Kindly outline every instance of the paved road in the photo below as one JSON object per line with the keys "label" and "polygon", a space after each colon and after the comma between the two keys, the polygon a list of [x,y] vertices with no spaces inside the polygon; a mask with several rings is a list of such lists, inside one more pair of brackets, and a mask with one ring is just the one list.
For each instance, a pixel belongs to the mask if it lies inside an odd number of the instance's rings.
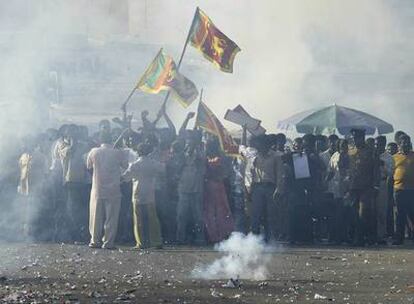
{"label": "paved road", "polygon": [[49,244],[0,244],[0,302],[9,303],[262,303],[414,303],[414,247],[401,248],[363,249],[335,248],[326,247],[314,248],[308,247],[280,248],[265,255],[271,260],[268,265],[269,274],[265,281],[256,281],[242,280],[242,288],[231,289],[221,287],[227,280],[203,280],[191,278],[191,273],[196,265],[206,265],[223,255],[212,250],[185,248],[143,252],[134,251],[126,247],[112,251],[90,249],[85,246]]}

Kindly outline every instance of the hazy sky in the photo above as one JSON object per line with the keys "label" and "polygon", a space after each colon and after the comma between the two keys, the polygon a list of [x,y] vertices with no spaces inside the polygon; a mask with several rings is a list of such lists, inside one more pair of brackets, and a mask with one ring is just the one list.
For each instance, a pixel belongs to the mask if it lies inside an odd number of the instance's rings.
{"label": "hazy sky", "polygon": [[[411,110],[413,92],[414,70],[414,2],[410,0],[218,0],[201,1],[181,0],[129,0],[129,20],[130,34],[154,45],[154,51],[140,57],[122,58],[123,61],[140,62],[141,67],[130,71],[130,84],[133,84],[161,46],[177,60],[190,25],[196,6],[200,6],[220,29],[238,44],[242,50],[236,57],[233,74],[227,74],[217,70],[190,46],[187,51],[182,67],[182,72],[204,90],[205,101],[221,119],[226,111],[240,103],[254,116],[262,120],[265,127],[274,132],[277,122],[298,111],[335,103],[360,109],[377,115],[394,124],[395,128],[414,132]],[[49,54],[47,48],[27,56],[27,49],[36,50],[36,46],[45,33],[49,34],[50,43],[63,43],[58,34],[63,31],[107,31],[114,23],[120,31],[129,25],[113,20],[120,17],[127,6],[119,4],[127,0],[76,0],[72,1],[44,0],[35,20],[25,23],[25,18],[31,14],[30,0],[21,0],[13,2],[22,4],[7,12],[11,2],[7,0],[0,0],[0,17],[22,21],[23,26],[19,30],[41,29],[41,37],[31,34],[26,34],[15,40],[12,55],[0,64],[7,78],[2,80],[2,91],[16,92],[21,89],[21,69],[26,76],[30,74],[32,65],[47,62]],[[170,102],[170,109],[178,123],[186,113],[178,104]],[[117,105],[127,93],[124,88],[113,101]],[[114,65],[119,59],[119,55],[113,54]],[[35,112],[26,111],[27,118]],[[89,102],[89,96],[85,96],[85,105]],[[93,9],[98,2],[100,9]]]}
{"label": "hazy sky", "polygon": [[[204,1],[170,0],[163,3],[164,10],[159,6],[149,11],[155,16],[153,22],[164,27],[164,34],[158,38],[173,43],[184,39],[195,6],[199,5],[210,17],[216,25],[239,45],[242,51],[236,56],[234,74],[223,74],[207,64],[201,79],[209,78],[205,85],[206,102],[222,116],[226,109],[240,103],[255,116],[262,119],[265,127],[274,129],[277,121],[297,111],[335,103],[365,110],[393,123],[396,129],[402,128],[414,132],[411,115],[414,74],[413,40],[414,28],[414,1],[384,0],[345,1],[337,0],[249,1],[245,0],[223,1],[216,0]],[[188,52],[189,56],[196,56],[196,51],[190,48]],[[196,79],[200,75],[187,75]]]}

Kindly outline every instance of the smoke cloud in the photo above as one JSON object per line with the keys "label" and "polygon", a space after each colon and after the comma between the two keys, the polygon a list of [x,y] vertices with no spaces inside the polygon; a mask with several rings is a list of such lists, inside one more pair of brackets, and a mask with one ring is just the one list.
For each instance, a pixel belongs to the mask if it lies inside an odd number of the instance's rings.
{"label": "smoke cloud", "polygon": [[261,237],[251,234],[245,235],[241,233],[235,232],[228,239],[216,245],[214,249],[225,254],[224,256],[214,261],[209,265],[199,266],[194,269],[192,273],[193,277],[204,279],[223,279],[236,278],[256,280],[263,280],[267,278],[268,273],[266,268],[271,258],[264,253],[271,248],[267,247]]}

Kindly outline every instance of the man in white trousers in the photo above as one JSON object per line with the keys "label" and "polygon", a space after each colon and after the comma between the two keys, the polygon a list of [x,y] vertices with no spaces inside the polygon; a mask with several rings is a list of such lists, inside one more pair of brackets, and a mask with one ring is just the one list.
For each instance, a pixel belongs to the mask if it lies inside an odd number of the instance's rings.
{"label": "man in white trousers", "polygon": [[93,148],[89,153],[87,160],[87,168],[93,171],[92,182],[92,186],[90,198],[90,206],[89,229],[91,236],[89,247],[93,248],[97,248],[101,246],[105,249],[113,249],[118,226],[119,214],[121,201],[120,180],[122,168],[127,168],[128,162],[123,151],[115,149],[111,144],[111,138],[110,133],[102,132],[100,136],[101,146],[97,148]]}

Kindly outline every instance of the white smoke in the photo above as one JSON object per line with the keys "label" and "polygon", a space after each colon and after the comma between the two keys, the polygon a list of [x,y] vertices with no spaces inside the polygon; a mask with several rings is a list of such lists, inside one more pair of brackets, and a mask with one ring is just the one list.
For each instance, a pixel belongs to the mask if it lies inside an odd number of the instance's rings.
{"label": "white smoke", "polygon": [[228,239],[216,245],[215,250],[225,253],[225,255],[217,259],[210,264],[196,267],[192,273],[193,277],[204,279],[224,279],[235,278],[257,280],[263,280],[267,278],[268,274],[268,264],[270,260],[270,256],[264,253],[270,249],[265,243],[262,237],[255,235],[251,233],[247,235],[234,231]]}

